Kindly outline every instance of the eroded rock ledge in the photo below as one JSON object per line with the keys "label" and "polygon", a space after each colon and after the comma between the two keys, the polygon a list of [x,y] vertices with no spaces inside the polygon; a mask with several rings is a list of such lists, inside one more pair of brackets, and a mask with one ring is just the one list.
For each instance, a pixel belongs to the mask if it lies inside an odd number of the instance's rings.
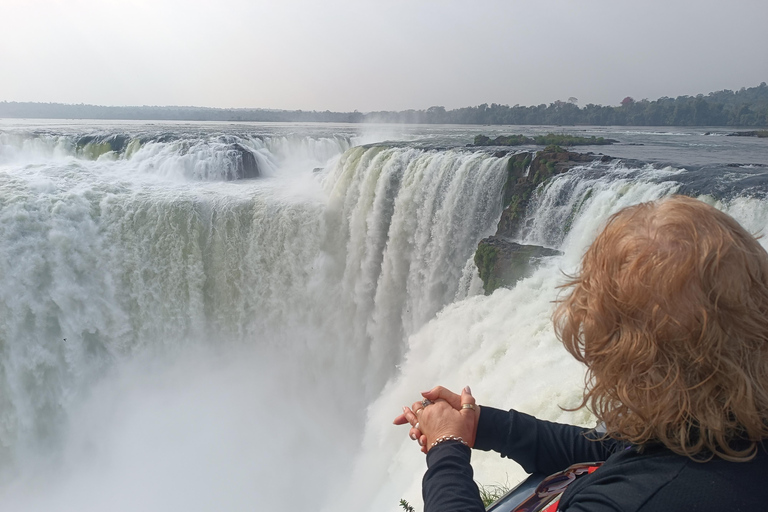
{"label": "eroded rock ledge", "polygon": [[544,182],[577,166],[596,161],[607,162],[614,158],[590,153],[578,153],[565,150],[557,146],[549,146],[538,153],[524,152],[515,154],[510,157],[507,168],[507,179],[504,187],[503,198],[504,209],[497,227],[495,235],[484,239],[479,243],[474,260],[484,284],[485,293],[489,294],[499,287],[512,287],[519,280],[530,275],[541,258],[561,253],[556,250],[538,246],[523,245],[512,242],[511,239],[518,237],[527,207],[535,189]]}
{"label": "eroded rock ledge", "polygon": [[499,287],[511,287],[520,280],[531,275],[540,262],[542,258],[559,255],[560,251],[544,247],[532,245],[524,245],[509,241],[503,238],[493,236],[483,239],[479,244],[474,259],[484,285],[485,294],[489,294]]}

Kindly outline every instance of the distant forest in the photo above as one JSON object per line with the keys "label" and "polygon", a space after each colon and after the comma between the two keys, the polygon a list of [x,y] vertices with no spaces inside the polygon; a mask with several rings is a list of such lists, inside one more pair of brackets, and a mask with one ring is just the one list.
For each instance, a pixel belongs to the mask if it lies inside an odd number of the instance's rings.
{"label": "distant forest", "polygon": [[371,113],[288,110],[136,106],[114,107],[77,104],[15,102],[0,101],[0,118],[98,119],[105,120],[168,120],[213,121],[391,123],[510,125],[610,125],[643,126],[723,126],[768,127],[768,87],[764,81],[758,87],[742,88],[737,91],[725,90],[694,96],[663,97],[653,101],[624,98],[618,106],[606,106],[591,104],[579,108],[577,98],[534,106],[487,104],[450,110],[436,105],[425,110],[383,111]]}

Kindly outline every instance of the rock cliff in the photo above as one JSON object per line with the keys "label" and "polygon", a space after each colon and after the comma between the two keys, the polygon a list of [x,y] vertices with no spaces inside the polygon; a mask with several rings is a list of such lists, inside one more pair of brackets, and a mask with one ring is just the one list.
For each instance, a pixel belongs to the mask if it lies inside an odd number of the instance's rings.
{"label": "rock cliff", "polygon": [[499,287],[511,287],[520,279],[529,275],[535,267],[536,263],[543,257],[559,254],[559,251],[543,247],[521,245],[510,241],[519,236],[529,202],[536,188],[554,176],[564,173],[576,166],[599,160],[604,162],[612,160],[609,156],[571,152],[556,146],[549,146],[540,152],[522,152],[510,156],[507,167],[507,178],[503,193],[504,208],[495,235],[484,239],[479,243],[474,260],[484,284],[485,293],[489,294]]}

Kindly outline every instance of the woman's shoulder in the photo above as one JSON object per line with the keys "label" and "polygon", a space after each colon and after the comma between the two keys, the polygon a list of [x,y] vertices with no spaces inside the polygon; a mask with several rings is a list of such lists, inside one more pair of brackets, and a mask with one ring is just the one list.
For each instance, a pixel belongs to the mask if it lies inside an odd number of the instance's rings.
{"label": "woman's shoulder", "polygon": [[588,510],[590,504],[610,503],[615,509],[624,511],[679,510],[692,509],[706,511],[730,510],[737,508],[765,509],[768,502],[768,487],[761,483],[768,471],[768,454],[764,449],[750,462],[732,462],[717,458],[702,463],[677,454],[663,447],[656,446],[643,449],[633,447],[615,454],[600,468],[587,478],[574,484],[564,497],[562,505],[579,505]]}
{"label": "woman's shoulder", "polygon": [[765,484],[765,477],[768,473],[768,452],[763,448],[758,450],[756,455],[752,460],[741,462],[734,462],[718,458],[714,458],[706,462],[698,462],[685,458],[685,466],[681,469],[680,474],[672,486],[676,491],[696,493],[704,496],[718,494],[731,498],[741,496],[759,499],[755,504],[761,510],[768,509],[768,488]]}

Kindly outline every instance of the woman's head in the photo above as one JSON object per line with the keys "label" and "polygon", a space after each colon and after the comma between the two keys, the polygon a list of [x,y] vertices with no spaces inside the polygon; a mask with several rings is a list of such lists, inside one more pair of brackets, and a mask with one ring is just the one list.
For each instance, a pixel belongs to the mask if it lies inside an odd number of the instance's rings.
{"label": "woman's head", "polygon": [[[696,457],[708,453],[735,460],[751,459],[759,440],[768,437],[768,255],[758,242],[731,217],[698,200],[676,196],[630,207],[615,214],[585,254],[579,275],[566,285],[571,291],[559,304],[555,314],[555,330],[569,352],[588,366],[584,403],[606,424],[608,435],[637,444],[659,441],[678,453]],[[735,445],[734,439],[746,439],[752,443]]]}

